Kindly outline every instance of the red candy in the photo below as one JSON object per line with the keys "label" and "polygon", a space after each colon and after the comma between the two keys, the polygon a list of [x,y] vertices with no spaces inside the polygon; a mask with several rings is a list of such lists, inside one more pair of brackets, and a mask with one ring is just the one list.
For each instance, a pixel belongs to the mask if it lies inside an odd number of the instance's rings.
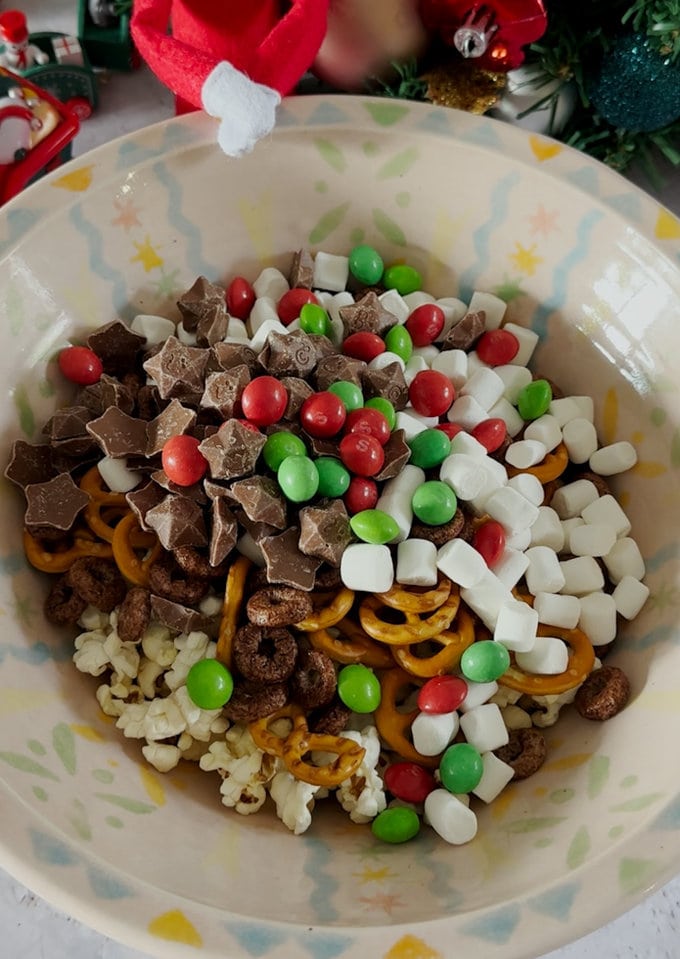
{"label": "red candy", "polygon": [[365,477],[355,476],[351,479],[349,487],[343,499],[347,511],[352,515],[366,510],[375,508],[378,498],[378,490],[377,485],[374,480]]}
{"label": "red candy", "polygon": [[255,292],[249,281],[242,277],[236,276],[230,283],[226,291],[226,301],[227,309],[230,315],[243,321],[247,319],[255,302],[256,296]]}
{"label": "red candy", "polygon": [[180,434],[170,437],[163,446],[161,458],[163,468],[168,479],[179,486],[188,487],[200,481],[208,470],[208,463],[199,450],[199,440],[192,436]]}
{"label": "red candy", "polygon": [[515,335],[505,329],[497,329],[484,332],[477,342],[475,349],[481,360],[490,366],[496,366],[508,364],[512,361],[519,351],[519,341]]}
{"label": "red candy", "polygon": [[377,439],[372,436],[361,433],[351,433],[344,436],[339,445],[340,459],[350,472],[360,476],[371,477],[379,473],[384,464],[385,457],[383,448]]}
{"label": "red candy", "polygon": [[491,418],[478,423],[471,431],[471,435],[480,443],[484,446],[489,454],[500,448],[507,435],[507,427],[505,421],[500,418]]}
{"label": "red candy", "polygon": [[447,423],[439,423],[435,428],[445,433],[450,440],[453,440],[459,433],[463,431],[463,427],[455,423]]}
{"label": "red candy", "polygon": [[419,709],[424,712],[434,714],[439,714],[452,712],[458,708],[464,700],[468,691],[466,680],[450,674],[432,677],[424,684],[419,691],[417,703]]}
{"label": "red candy", "polygon": [[472,545],[483,557],[488,567],[491,568],[500,560],[505,548],[506,537],[504,528],[500,523],[494,520],[488,520],[478,527],[473,536]]}
{"label": "red candy", "polygon": [[386,789],[396,798],[406,802],[415,803],[421,803],[437,786],[433,773],[414,762],[401,761],[388,766],[385,770],[383,778]]}
{"label": "red candy", "polygon": [[277,305],[277,311],[280,321],[287,326],[299,317],[301,309],[305,304],[312,303],[318,305],[319,301],[315,294],[311,291],[305,288],[295,287],[283,294]]}
{"label": "red candy", "polygon": [[277,422],[283,416],[288,402],[288,394],[284,385],[273,376],[266,375],[253,379],[244,389],[241,398],[241,404],[243,412],[246,418],[257,426],[266,426]]}
{"label": "red candy", "polygon": [[378,409],[367,407],[351,411],[347,416],[345,424],[345,433],[360,433],[373,436],[383,446],[388,442],[391,432],[388,421]]}
{"label": "red candy", "polygon": [[347,416],[346,408],[339,396],[327,391],[311,394],[304,402],[300,410],[300,420],[303,427],[310,436],[321,438],[327,438],[337,435],[345,423]]}
{"label": "red candy", "polygon": [[447,412],[455,398],[455,391],[453,385],[447,376],[437,370],[424,370],[416,374],[409,387],[409,399],[415,411],[425,416],[438,416]]}
{"label": "red candy", "polygon": [[429,345],[434,342],[444,326],[445,320],[444,311],[434,303],[425,303],[415,308],[406,321],[405,326],[410,335],[414,346],[419,347]]}
{"label": "red candy", "polygon": [[386,350],[386,346],[384,342],[377,334],[366,331],[352,334],[345,339],[342,346],[342,350],[344,354],[353,358],[361,360],[368,363]]}
{"label": "red candy", "polygon": [[81,346],[72,346],[64,349],[59,353],[58,364],[63,375],[70,381],[79,385],[91,385],[99,381],[103,371],[103,365],[101,360],[91,349]]}

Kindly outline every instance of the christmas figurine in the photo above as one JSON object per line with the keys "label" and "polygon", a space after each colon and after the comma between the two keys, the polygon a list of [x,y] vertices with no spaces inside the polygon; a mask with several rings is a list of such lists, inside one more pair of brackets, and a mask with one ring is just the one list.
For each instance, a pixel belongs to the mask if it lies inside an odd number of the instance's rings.
{"label": "christmas figurine", "polygon": [[[130,30],[139,52],[160,80],[176,94],[178,112],[201,108],[221,121],[217,139],[225,153],[236,156],[250,150],[260,138],[272,131],[280,98],[291,92],[309,68],[332,86],[346,90],[359,89],[363,80],[384,70],[393,61],[420,54],[427,38],[418,13],[416,0],[292,0],[284,14],[278,0],[135,0]],[[171,21],[173,34],[167,33]]]}
{"label": "christmas figurine", "polygon": [[18,87],[13,87],[6,96],[0,97],[0,165],[7,165],[15,163],[23,159],[31,149],[32,134],[42,126],[41,122],[33,113],[30,106]]}
{"label": "christmas figurine", "polygon": [[0,14],[0,39],[4,48],[0,54],[0,65],[20,73],[31,67],[36,63],[41,65],[48,62],[49,56],[30,42],[25,15],[20,10],[8,10]]}

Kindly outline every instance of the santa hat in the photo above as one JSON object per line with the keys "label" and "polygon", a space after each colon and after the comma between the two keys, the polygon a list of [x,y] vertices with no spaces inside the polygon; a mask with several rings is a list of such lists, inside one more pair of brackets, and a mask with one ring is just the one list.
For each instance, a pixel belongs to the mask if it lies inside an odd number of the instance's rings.
{"label": "santa hat", "polygon": [[[159,79],[176,94],[178,112],[201,108],[222,120],[217,138],[226,153],[237,155],[251,149],[256,141],[273,128],[276,107],[283,96],[290,92],[312,64],[325,36],[329,0],[293,0],[289,10],[281,17],[279,0],[140,0],[136,0],[131,25],[131,32],[139,52]],[[172,20],[172,35],[167,33]]]}
{"label": "santa hat", "polygon": [[8,10],[0,15],[0,39],[7,43],[20,44],[28,40],[28,36],[27,22],[25,16],[20,10]]}

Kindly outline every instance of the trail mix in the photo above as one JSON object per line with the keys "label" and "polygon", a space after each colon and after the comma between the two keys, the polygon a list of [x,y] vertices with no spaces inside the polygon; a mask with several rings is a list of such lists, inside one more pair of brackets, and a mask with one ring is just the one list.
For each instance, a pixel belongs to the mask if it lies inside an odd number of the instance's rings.
{"label": "trail mix", "polygon": [[247,816],[272,799],[277,815],[296,834],[309,828],[315,803],[331,795],[357,823],[371,822],[375,836],[393,844],[413,838],[425,822],[450,844],[466,843],[477,833],[476,803],[491,803],[510,781],[531,776],[547,758],[543,733],[570,702],[586,720],[608,720],[626,705],[631,686],[620,668],[603,663],[622,620],[635,618],[647,598],[643,562],[627,517],[607,486],[607,477],[633,467],[637,454],[627,441],[599,447],[590,397],[566,395],[528,367],[538,336],[506,319],[503,300],[479,291],[468,302],[425,294],[418,270],[404,263],[386,267],[374,248],[358,246],[346,256],[298,251],[287,274],[265,267],[253,283],[235,276],[225,289],[202,276],[176,301],[182,320],[139,314],[129,326],[115,319],[58,355],[59,370],[78,387],[72,405],[56,411],[45,425],[41,445],[16,440],[5,475],[25,493],[24,547],[31,565],[52,575],[44,611],[51,624],[78,629],[73,660],[78,669],[100,679],[97,701],[126,737],[141,739],[144,758],[162,773],[189,759],[220,775],[222,803]]}

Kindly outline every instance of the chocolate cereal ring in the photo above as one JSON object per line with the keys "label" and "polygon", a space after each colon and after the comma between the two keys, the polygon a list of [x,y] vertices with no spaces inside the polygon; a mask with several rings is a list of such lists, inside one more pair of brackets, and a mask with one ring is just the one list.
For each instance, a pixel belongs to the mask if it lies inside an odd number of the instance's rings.
{"label": "chocolate cereal ring", "polygon": [[171,555],[167,554],[151,565],[149,572],[149,585],[152,592],[164,598],[186,606],[193,606],[201,600],[210,587],[207,579],[188,576],[175,562]]}
{"label": "chocolate cereal ring", "polygon": [[141,639],[149,624],[151,613],[151,602],[149,590],[136,586],[129,589],[120,607],[118,615],[117,631],[120,639],[126,642],[136,642]]}
{"label": "chocolate cereal ring", "polygon": [[211,565],[208,558],[193,547],[184,546],[173,549],[173,556],[178,565],[188,576],[205,579],[225,577],[231,564],[227,561],[215,566]]}
{"label": "chocolate cereal ring", "polygon": [[534,774],[544,764],[547,754],[547,748],[544,736],[537,730],[533,728],[522,728],[509,731],[509,743],[493,751],[496,757],[513,768],[515,781],[525,779]]}
{"label": "chocolate cereal ring", "polygon": [[450,522],[435,526],[430,526],[426,524],[415,522],[412,524],[410,536],[414,538],[424,539],[434,543],[438,548],[453,539],[460,536],[464,529],[466,521],[465,515],[459,507]]}
{"label": "chocolate cereal ring", "polygon": [[282,683],[291,676],[295,668],[298,652],[298,646],[293,636],[287,629],[262,627],[251,623],[239,628],[234,638],[232,648],[232,658],[235,665],[245,679],[261,684]]}
{"label": "chocolate cereal ring", "polygon": [[577,710],[582,717],[595,721],[604,721],[618,714],[624,707],[628,701],[631,692],[630,683],[627,676],[619,667],[605,665],[590,674],[577,691],[574,702]]}
{"label": "chocolate cereal ring", "polygon": [[67,574],[69,584],[87,603],[104,612],[109,613],[124,600],[127,590],[126,584],[115,563],[108,560],[94,557],[82,557],[72,564]]}
{"label": "chocolate cereal ring", "polygon": [[297,666],[291,680],[291,698],[305,710],[312,710],[328,704],[333,699],[337,686],[337,682],[335,668],[332,660],[324,653],[318,650],[301,650],[298,656]]}
{"label": "chocolate cereal ring", "polygon": [[288,586],[280,585],[267,587],[258,590],[252,594],[247,603],[246,610],[249,621],[259,626],[274,627],[292,625],[305,619],[313,612],[313,604],[310,596],[307,592]]}
{"label": "chocolate cereal ring", "polygon": [[267,685],[262,685],[246,681],[236,685],[230,699],[224,708],[224,715],[233,722],[248,723],[267,716],[284,706],[288,700],[288,691],[286,683],[274,683]]}
{"label": "chocolate cereal ring", "polygon": [[63,575],[54,580],[44,603],[44,612],[47,620],[56,625],[75,625],[87,606],[87,602],[70,584],[67,575]]}
{"label": "chocolate cereal ring", "polygon": [[321,734],[337,736],[346,729],[351,715],[351,710],[335,695],[333,699],[329,704],[314,712],[308,719],[308,725],[311,732]]}

